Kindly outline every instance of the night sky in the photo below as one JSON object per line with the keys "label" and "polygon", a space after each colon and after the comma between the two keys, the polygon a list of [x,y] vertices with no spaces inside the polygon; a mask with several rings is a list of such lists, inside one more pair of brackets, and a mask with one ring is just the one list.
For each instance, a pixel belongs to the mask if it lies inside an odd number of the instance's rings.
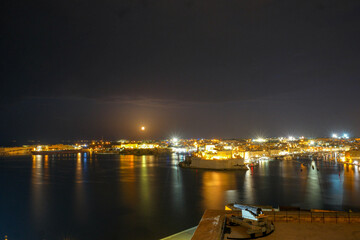
{"label": "night sky", "polygon": [[[97,138],[120,139],[160,139],[175,136],[187,138],[207,138],[211,137],[232,138],[284,136],[307,136],[311,137],[330,136],[334,132],[347,132],[352,136],[360,136],[360,1],[328,0],[321,1],[237,0],[177,0],[87,1],[83,0],[25,1],[8,0],[1,3],[1,28],[0,141],[36,139],[45,141],[67,139]],[[148,127],[145,133],[138,131],[141,125]]]}

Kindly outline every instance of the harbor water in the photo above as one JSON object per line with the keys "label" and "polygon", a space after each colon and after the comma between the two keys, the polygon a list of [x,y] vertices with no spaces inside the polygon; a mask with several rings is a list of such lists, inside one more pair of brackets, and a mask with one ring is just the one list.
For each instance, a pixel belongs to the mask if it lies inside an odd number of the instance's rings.
{"label": "harbor water", "polygon": [[205,209],[223,209],[226,204],[234,202],[278,206],[292,206],[307,209],[319,209],[360,211],[360,167],[341,164],[334,161],[290,160],[276,160],[264,161],[247,171],[220,171],[187,169],[179,168],[177,164],[184,158],[176,154],[155,156],[69,154],[61,156],[13,156],[0,158],[0,239],[7,235],[9,240],[68,239],[158,239],[192,227],[197,225]]}

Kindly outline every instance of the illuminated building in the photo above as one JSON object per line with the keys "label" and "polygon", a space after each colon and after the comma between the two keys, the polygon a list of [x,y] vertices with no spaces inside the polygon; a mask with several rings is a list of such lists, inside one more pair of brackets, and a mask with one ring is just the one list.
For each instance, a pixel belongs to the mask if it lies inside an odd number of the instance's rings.
{"label": "illuminated building", "polygon": [[351,150],[346,152],[345,153],[345,158],[344,158],[346,162],[351,163],[358,164],[360,161],[360,150]]}

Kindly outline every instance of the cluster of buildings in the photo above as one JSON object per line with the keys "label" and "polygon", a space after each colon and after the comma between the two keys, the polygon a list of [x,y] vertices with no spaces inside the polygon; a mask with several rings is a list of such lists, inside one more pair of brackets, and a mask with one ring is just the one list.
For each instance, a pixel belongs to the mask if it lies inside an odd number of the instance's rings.
{"label": "cluster of buildings", "polygon": [[191,154],[203,159],[210,160],[243,159],[248,162],[253,160],[271,158],[289,158],[298,155],[298,156],[311,155],[326,153],[337,153],[336,157],[339,161],[356,164],[360,163],[360,138],[334,137],[328,138],[308,138],[302,137],[296,138],[292,137],[282,138],[231,139],[181,139],[175,138],[158,141],[132,141],[124,140],[114,141],[94,140],[88,141],[84,140],[66,144],[44,145],[29,145],[20,147],[4,148],[0,148],[0,155],[26,154],[39,152],[75,150],[92,151],[96,153],[143,154],[147,154],[166,153],[171,152],[179,154]]}
{"label": "cluster of buildings", "polygon": [[220,160],[241,158],[249,162],[253,160],[272,158],[277,158],[288,159],[297,156],[301,157],[310,156],[320,157],[327,153],[327,157],[334,158],[339,161],[357,164],[360,157],[360,138],[348,139],[350,138],[320,138],[310,139],[303,137],[297,138],[289,137],[287,138],[273,138],[241,139],[224,140],[220,139],[180,140],[178,143],[182,148],[194,151],[193,155],[209,160]]}

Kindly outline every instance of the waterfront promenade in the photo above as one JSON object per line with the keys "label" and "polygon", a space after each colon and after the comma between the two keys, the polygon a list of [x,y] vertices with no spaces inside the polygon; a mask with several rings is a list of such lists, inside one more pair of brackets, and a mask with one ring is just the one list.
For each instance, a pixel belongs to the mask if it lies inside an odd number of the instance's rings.
{"label": "waterfront promenade", "polygon": [[[263,212],[268,218],[268,220],[273,222],[275,226],[274,232],[267,236],[262,238],[267,240],[284,239],[297,240],[304,239],[308,240],[323,239],[331,240],[342,239],[349,239],[351,240],[360,239],[360,212],[352,213],[337,211],[322,211],[317,210],[313,211],[275,211]],[[211,240],[224,239],[246,239],[246,234],[242,237],[240,232],[234,231],[230,234],[224,236],[223,231],[226,215],[239,214],[239,211],[213,210],[206,210],[198,226],[162,239],[165,240],[196,240],[207,239]]]}

